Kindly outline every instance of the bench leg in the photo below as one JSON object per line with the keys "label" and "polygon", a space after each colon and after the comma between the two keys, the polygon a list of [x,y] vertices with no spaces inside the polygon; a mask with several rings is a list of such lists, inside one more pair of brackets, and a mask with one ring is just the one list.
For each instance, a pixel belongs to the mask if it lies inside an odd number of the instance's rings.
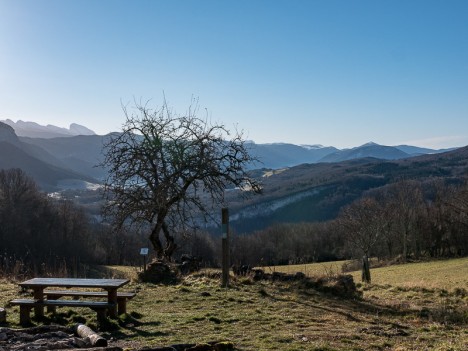
{"label": "bench leg", "polygon": [[101,324],[106,320],[107,310],[108,309],[102,308],[98,309],[95,309],[95,310],[97,314],[97,320],[99,324]]}
{"label": "bench leg", "polygon": [[20,323],[22,326],[26,326],[31,324],[30,314],[31,308],[30,306],[21,305],[20,308]]}
{"label": "bench leg", "polygon": [[120,315],[126,313],[126,298],[118,298],[118,315]]}
{"label": "bench leg", "polygon": [[[48,313],[52,313],[55,314],[56,312],[56,306],[47,306],[47,311]],[[48,296],[47,299],[50,300],[56,300],[60,298],[59,296]]]}

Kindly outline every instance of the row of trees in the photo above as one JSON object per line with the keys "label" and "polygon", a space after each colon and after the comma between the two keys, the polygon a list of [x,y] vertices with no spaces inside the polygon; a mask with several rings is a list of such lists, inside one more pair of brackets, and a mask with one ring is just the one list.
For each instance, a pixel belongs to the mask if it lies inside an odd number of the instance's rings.
{"label": "row of trees", "polygon": [[[468,183],[447,185],[441,181],[424,184],[413,181],[402,181],[368,193],[362,198],[344,208],[335,220],[317,223],[278,224],[252,234],[241,235],[233,233],[231,247],[233,264],[264,265],[293,264],[365,257],[376,257],[381,260],[398,260],[403,262],[409,259],[451,257],[468,254]],[[148,246],[147,232],[114,230],[108,225],[97,223],[69,201],[51,199],[38,191],[33,181],[20,170],[0,171],[0,234],[1,250],[0,269],[7,272],[18,261],[35,274],[66,269],[68,274],[77,273],[81,263],[110,264],[140,264],[139,248]],[[205,266],[219,266],[220,248],[220,238],[201,231],[195,231],[187,235],[174,236],[179,246],[175,256],[188,254],[202,258]]]}
{"label": "row of trees", "polygon": [[370,275],[368,261],[370,255],[393,258],[397,256],[403,263],[410,257],[417,259],[424,256],[429,257],[447,257],[466,254],[468,250],[467,230],[468,220],[466,209],[464,205],[468,199],[467,194],[467,184],[459,186],[454,185],[448,186],[440,181],[426,185],[416,181],[402,181],[369,194],[355,202],[343,210],[337,221],[342,230],[345,237],[355,250],[363,255],[363,276],[364,280],[370,281]]}
{"label": "row of trees", "polygon": [[233,240],[233,261],[238,264],[261,265],[292,264],[342,259],[369,257],[376,257],[380,260],[397,260],[404,262],[410,259],[450,257],[466,255],[468,251],[468,183],[447,185],[442,180],[426,183],[404,180],[367,193],[361,198],[342,209],[341,213],[335,220],[317,223],[279,224],[253,234],[236,236]]}
{"label": "row of trees", "polygon": [[67,274],[78,274],[84,263],[113,264],[136,263],[138,259],[138,249],[143,245],[147,246],[147,239],[133,233],[114,232],[109,226],[97,223],[70,201],[56,200],[39,191],[34,181],[19,169],[0,170],[0,272],[6,273],[43,274],[62,271]]}

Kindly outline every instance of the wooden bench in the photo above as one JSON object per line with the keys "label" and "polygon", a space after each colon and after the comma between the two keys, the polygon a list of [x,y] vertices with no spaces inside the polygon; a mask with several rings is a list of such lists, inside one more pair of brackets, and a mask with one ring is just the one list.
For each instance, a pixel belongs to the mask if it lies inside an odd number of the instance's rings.
{"label": "wooden bench", "polygon": [[15,299],[10,301],[11,305],[20,305],[20,324],[24,326],[31,323],[30,312],[33,307],[87,307],[93,309],[97,314],[98,323],[105,320],[107,310],[115,306],[114,304],[106,302],[96,301],[70,300],[45,300],[39,301],[31,299]]}
{"label": "wooden bench", "polygon": [[[77,299],[80,297],[107,297],[107,292],[103,291],[85,291],[63,290],[44,290],[43,294],[47,297],[48,300],[55,300],[65,296],[74,297],[72,298]],[[117,292],[117,297],[118,315],[126,313],[126,302],[136,296],[136,293],[130,292]]]}

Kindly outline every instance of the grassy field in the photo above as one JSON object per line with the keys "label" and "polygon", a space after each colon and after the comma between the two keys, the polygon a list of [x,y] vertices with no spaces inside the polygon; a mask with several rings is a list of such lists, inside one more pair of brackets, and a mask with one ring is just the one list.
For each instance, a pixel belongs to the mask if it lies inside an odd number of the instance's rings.
{"label": "grassy field", "polygon": [[[105,335],[115,338],[114,342],[130,350],[145,346],[164,346],[176,344],[227,340],[233,342],[236,348],[243,351],[266,350],[329,350],[447,350],[468,350],[468,258],[419,264],[411,264],[381,268],[372,270],[373,284],[365,285],[358,284],[363,298],[350,300],[319,292],[300,283],[263,281],[255,282],[245,277],[233,279],[230,289],[220,288],[219,273],[207,272],[189,276],[178,284],[167,286],[132,282],[128,289],[138,291],[137,297],[128,304],[129,315],[120,317],[119,322],[113,321]],[[18,307],[8,307],[8,300],[20,295],[16,285],[2,280],[0,287],[0,306],[7,306],[9,326],[18,326]],[[50,317],[49,322],[72,323],[79,321],[93,326],[95,319],[93,311],[64,309],[57,317]],[[267,268],[266,271],[303,271],[310,275],[329,275],[334,272],[333,267],[340,267],[340,263]],[[112,267],[115,274],[135,277],[136,270],[131,268]]]}
{"label": "grassy field", "polygon": [[[468,290],[468,258],[440,261],[435,261],[419,263],[412,263],[401,265],[395,265],[371,269],[372,283],[382,285],[389,284],[393,286],[435,288],[450,290],[457,288],[464,287]],[[349,261],[335,261],[337,262],[316,263],[312,264],[283,266],[265,267],[265,271],[274,271],[288,273],[302,272],[309,276],[336,274],[341,273],[342,264]],[[359,282],[361,278],[360,270],[348,273],[353,275],[355,282]]]}

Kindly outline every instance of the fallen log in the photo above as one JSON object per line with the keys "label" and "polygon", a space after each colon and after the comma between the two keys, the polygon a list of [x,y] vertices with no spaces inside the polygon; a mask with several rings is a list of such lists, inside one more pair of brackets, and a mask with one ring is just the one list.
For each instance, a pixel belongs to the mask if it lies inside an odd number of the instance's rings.
{"label": "fallen log", "polygon": [[6,310],[4,308],[0,308],[0,323],[6,323]]}
{"label": "fallen log", "polygon": [[89,340],[91,346],[102,347],[107,347],[108,343],[107,340],[98,334],[90,328],[83,324],[77,324],[74,328],[75,333],[81,338]]}

